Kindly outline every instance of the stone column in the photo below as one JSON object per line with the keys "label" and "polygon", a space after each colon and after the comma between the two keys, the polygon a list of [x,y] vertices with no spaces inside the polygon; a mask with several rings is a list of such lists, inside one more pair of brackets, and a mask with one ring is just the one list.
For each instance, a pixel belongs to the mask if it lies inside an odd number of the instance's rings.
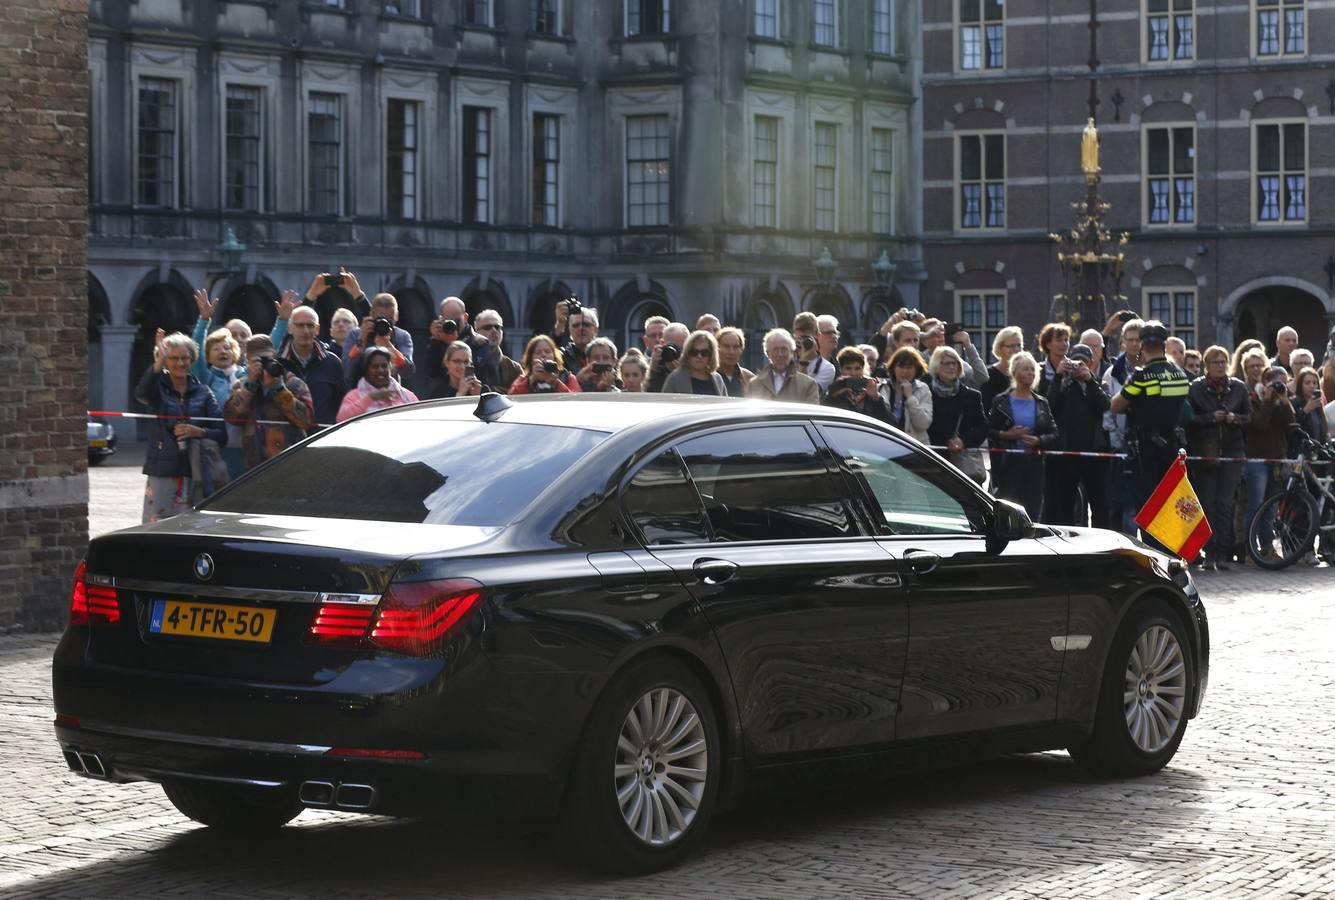
{"label": "stone column", "polygon": [[[132,400],[131,394],[141,373],[130,372],[130,367],[134,341],[140,330],[135,326],[103,326],[101,333],[102,352],[101,356],[102,408],[111,411],[130,411]],[[117,432],[128,436],[131,430],[118,427]]]}

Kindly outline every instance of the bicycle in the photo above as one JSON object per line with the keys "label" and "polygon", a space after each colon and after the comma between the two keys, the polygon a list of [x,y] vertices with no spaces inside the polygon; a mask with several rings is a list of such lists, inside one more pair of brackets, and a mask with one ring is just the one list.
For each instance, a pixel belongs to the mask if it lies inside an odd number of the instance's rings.
{"label": "bicycle", "polygon": [[[1290,566],[1313,548],[1314,539],[1318,538],[1317,553],[1328,563],[1335,564],[1335,493],[1331,490],[1335,479],[1335,450],[1312,439],[1298,426],[1292,424],[1291,429],[1299,438],[1299,458],[1292,466],[1283,488],[1265,499],[1249,523],[1246,549],[1253,562],[1263,569],[1276,570]],[[1316,473],[1319,466],[1325,474]]]}

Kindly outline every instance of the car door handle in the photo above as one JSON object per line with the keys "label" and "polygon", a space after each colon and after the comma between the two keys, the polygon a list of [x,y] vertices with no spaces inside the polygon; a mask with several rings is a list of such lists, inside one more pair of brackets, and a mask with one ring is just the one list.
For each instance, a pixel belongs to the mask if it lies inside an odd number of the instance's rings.
{"label": "car door handle", "polygon": [[920,576],[930,574],[940,565],[940,555],[929,550],[915,549],[907,549],[903,554],[904,561],[914,573]]}
{"label": "car door handle", "polygon": [[708,585],[718,585],[729,581],[735,574],[739,568],[737,564],[726,560],[714,558],[702,558],[695,561],[692,568],[696,576],[704,583]]}

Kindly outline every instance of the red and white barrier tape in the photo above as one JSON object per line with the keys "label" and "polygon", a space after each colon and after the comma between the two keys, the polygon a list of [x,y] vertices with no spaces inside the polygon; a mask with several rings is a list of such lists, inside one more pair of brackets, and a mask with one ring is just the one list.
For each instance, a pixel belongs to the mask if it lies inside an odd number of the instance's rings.
{"label": "red and white barrier tape", "polygon": [[[88,410],[87,415],[92,417],[143,419],[183,420],[206,422],[220,422],[233,425],[250,423],[299,427],[286,420],[257,420],[243,419],[235,420],[222,417],[174,416],[155,414],[112,411],[98,411]],[[1127,459],[1126,453],[1079,451],[1040,450],[1000,448],[965,448],[994,454],[1005,454],[1106,459]],[[1294,464],[1299,460],[1284,458],[1251,458],[1200,456],[1186,456],[1187,461],[1198,462],[1264,463],[1269,464]],[[931,449],[944,454],[952,451],[944,446],[931,445]],[[310,427],[328,427],[324,422]]]}

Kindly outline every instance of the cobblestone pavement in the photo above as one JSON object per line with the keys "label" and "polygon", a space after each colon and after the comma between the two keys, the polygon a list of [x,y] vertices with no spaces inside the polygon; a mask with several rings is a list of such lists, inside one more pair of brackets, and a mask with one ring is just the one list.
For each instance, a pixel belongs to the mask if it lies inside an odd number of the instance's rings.
{"label": "cobblestone pavement", "polygon": [[559,846],[541,828],[420,822],[307,812],[276,836],[259,841],[220,840],[179,816],[154,785],[107,785],[67,774],[50,728],[49,659],[54,637],[0,637],[0,896],[279,898],[283,897],[496,896],[660,897],[973,896],[998,897],[1335,896],[1335,571],[1300,568],[1274,575],[1247,570],[1201,576],[1214,638],[1210,691],[1173,764],[1157,777],[1107,782],[1081,774],[1063,753],[1017,756],[950,772],[756,802],[718,819],[697,855],[677,871],[629,881],[594,878],[568,865]]}

